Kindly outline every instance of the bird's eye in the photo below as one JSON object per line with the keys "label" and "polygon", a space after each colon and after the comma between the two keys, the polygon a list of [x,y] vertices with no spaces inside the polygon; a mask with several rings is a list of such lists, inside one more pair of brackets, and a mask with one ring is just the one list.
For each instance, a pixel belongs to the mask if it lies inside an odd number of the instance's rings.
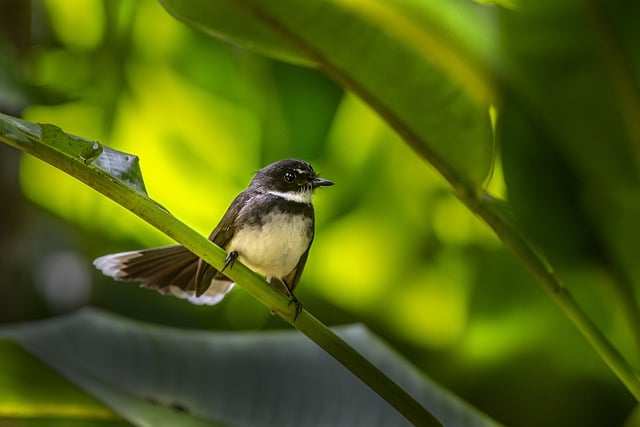
{"label": "bird's eye", "polygon": [[293,171],[289,170],[285,172],[284,176],[284,180],[288,183],[292,183],[294,182],[296,178],[296,174]]}

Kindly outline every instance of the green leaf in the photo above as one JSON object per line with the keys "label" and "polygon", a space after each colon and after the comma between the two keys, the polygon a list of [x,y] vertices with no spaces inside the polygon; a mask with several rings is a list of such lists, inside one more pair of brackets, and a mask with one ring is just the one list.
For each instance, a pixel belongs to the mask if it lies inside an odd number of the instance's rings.
{"label": "green leaf", "polygon": [[[309,340],[295,332],[243,333],[238,334],[190,331],[139,323],[92,309],[86,309],[75,314],[49,320],[0,328],[0,337],[11,338],[83,389],[111,407],[124,418],[138,425],[204,425],[204,420],[233,425],[350,425],[376,426],[403,425],[407,423],[393,408]],[[488,426],[495,423],[426,379],[362,326],[339,328],[339,334],[400,383],[447,425]]]}
{"label": "green leaf", "polygon": [[[493,141],[488,109],[493,92],[473,49],[485,52],[492,50],[488,38],[469,34],[465,27],[468,23],[487,30],[491,11],[481,6],[462,1],[412,2],[392,2],[373,0],[361,2],[284,0],[276,2],[269,0],[238,1],[162,0],[163,5],[178,18],[211,34],[242,41],[242,45],[270,51],[281,49],[283,54],[290,54],[292,45],[297,49],[299,57],[312,60],[343,86],[359,95],[393,126],[417,152],[428,160],[460,191],[473,192],[479,188],[491,169]],[[243,21],[248,27],[229,26],[227,22]],[[277,43],[272,43],[277,34]]]}
{"label": "green leaf", "polygon": [[114,420],[119,418],[111,410],[86,393],[66,380],[58,373],[26,351],[14,341],[3,338],[0,342],[0,418],[53,418],[71,420]]}
{"label": "green leaf", "polygon": [[[547,229],[547,237],[540,233],[532,236],[550,250],[566,258],[573,258],[575,249],[583,245],[585,237],[600,244],[596,249],[607,264],[615,270],[622,267],[623,275],[638,283],[640,279],[640,268],[637,262],[640,240],[636,225],[640,210],[640,118],[639,62],[636,45],[640,32],[632,17],[639,11],[639,5],[620,1],[598,2],[534,0],[520,2],[518,9],[501,14],[501,25],[504,32],[503,51],[506,72],[502,76],[509,91],[511,100],[530,122],[527,126],[535,128],[545,136],[535,141],[540,152],[554,152],[554,158],[559,160],[551,169],[560,167],[567,170],[552,172],[558,184],[550,198],[530,197],[528,201],[523,200],[519,209],[536,222],[532,228]],[[519,159],[509,156],[522,148],[515,134],[504,135],[504,146],[511,145],[504,163],[512,162],[512,173],[506,172],[507,186],[515,181],[533,187],[548,170],[545,158]],[[572,230],[570,234],[552,239],[548,238],[557,230]],[[550,206],[559,206],[557,217],[550,211]],[[528,168],[519,171],[523,161],[530,161]],[[512,111],[506,107],[504,115]],[[521,185],[518,191],[527,191]]]}
{"label": "green leaf", "polygon": [[[530,117],[536,118],[552,135],[556,135],[559,147],[571,160],[579,172],[608,186],[627,180],[637,184],[640,162],[640,129],[637,118],[640,113],[640,103],[633,61],[633,52],[624,51],[640,36],[637,27],[614,29],[614,22],[626,16],[633,16],[633,9],[616,7],[621,5],[619,1],[608,2],[614,7],[605,6],[604,2],[531,0],[521,2],[517,10],[504,12],[501,20],[503,31],[510,36],[503,40],[503,52],[508,72],[503,77]],[[631,34],[624,30],[635,28]]]}
{"label": "green leaf", "polygon": [[538,125],[529,121],[518,106],[504,102],[505,110],[498,123],[498,131],[502,139],[503,168],[509,195],[509,202],[518,221],[518,225],[542,248],[556,266],[562,270],[594,262],[602,262],[598,238],[580,206],[582,184],[566,158],[551,141],[552,137]]}
{"label": "green leaf", "polygon": [[217,1],[197,0],[191,1],[188,5],[177,2],[160,0],[169,13],[178,19],[204,32],[258,53],[293,63],[310,66],[314,65],[314,61],[300,54],[296,47],[284,37],[263,23],[238,3],[231,1]]}
{"label": "green leaf", "polygon": [[43,143],[60,152],[82,161],[88,164],[95,160],[102,152],[102,146],[96,141],[92,141],[65,133],[57,126],[49,124],[40,124],[39,140]]}
{"label": "green leaf", "polygon": [[501,17],[503,31],[510,36],[503,40],[505,71],[502,77],[508,89],[499,133],[503,139],[505,179],[516,214],[533,241],[544,249],[562,273],[563,267],[598,268],[605,272],[608,280],[602,282],[613,296],[611,313],[623,313],[636,344],[636,361],[640,352],[640,316],[634,284],[640,283],[640,265],[637,261],[640,245],[637,220],[640,215],[640,77],[636,41],[640,34],[631,17],[639,11],[638,6],[619,1],[599,2],[537,0],[522,2],[516,10],[504,12]]}
{"label": "green leaf", "polygon": [[0,113],[0,136],[5,137],[5,140],[10,141],[18,145],[26,147],[33,145],[33,140],[40,138],[40,130],[38,125],[13,117]]}
{"label": "green leaf", "polygon": [[106,172],[140,193],[146,195],[147,194],[141,170],[139,166],[139,160],[138,156],[113,149],[109,147],[103,146],[103,152],[94,160],[94,165]]}
{"label": "green leaf", "polygon": [[70,170],[83,171],[86,176],[88,168],[84,167],[91,164],[109,174],[112,178],[145,196],[147,195],[137,156],[115,150],[101,145],[100,143],[66,133],[57,126],[50,124],[36,124],[0,113],[0,140],[30,153],[36,154],[44,160],[49,161],[53,156],[64,162]]}
{"label": "green leaf", "polygon": [[640,425],[640,406],[636,406],[632,411],[628,418],[627,419],[624,424],[624,427],[634,427]]}

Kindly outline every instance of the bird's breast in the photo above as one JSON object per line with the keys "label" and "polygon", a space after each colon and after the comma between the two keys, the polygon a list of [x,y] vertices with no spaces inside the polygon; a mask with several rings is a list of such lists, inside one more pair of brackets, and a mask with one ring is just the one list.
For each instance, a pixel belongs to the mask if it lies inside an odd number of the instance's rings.
{"label": "bird's breast", "polygon": [[313,233],[313,227],[312,218],[302,215],[293,215],[280,212],[268,214],[262,224],[254,224],[245,226],[237,231],[226,248],[228,252],[237,251],[241,261],[253,270],[265,276],[270,277],[282,278],[291,272],[296,266],[303,253],[308,249]]}

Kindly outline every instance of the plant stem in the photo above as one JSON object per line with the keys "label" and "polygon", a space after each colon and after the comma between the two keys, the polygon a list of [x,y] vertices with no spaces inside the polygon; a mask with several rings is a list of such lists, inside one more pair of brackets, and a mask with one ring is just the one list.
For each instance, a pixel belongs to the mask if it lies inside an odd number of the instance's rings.
{"label": "plant stem", "polygon": [[623,383],[637,401],[640,401],[640,381],[636,372],[623,356],[619,353],[578,305],[555,272],[544,258],[522,234],[508,216],[500,201],[491,197],[487,192],[478,199],[467,197],[462,200],[466,205],[483,219],[495,232],[505,245],[531,274],[570,321],[586,339],[603,360]]}

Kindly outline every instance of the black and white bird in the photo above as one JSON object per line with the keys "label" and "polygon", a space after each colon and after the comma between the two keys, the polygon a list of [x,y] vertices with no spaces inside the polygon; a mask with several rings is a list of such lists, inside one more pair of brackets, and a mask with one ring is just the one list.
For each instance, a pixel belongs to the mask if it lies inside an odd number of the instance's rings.
{"label": "black and white bird", "polygon": [[136,281],[149,288],[186,299],[195,304],[216,305],[233,287],[234,283],[222,273],[237,259],[266,278],[269,283],[282,289],[296,305],[296,317],[301,307],[293,292],[303,271],[314,236],[315,219],[312,198],[314,190],[321,186],[331,186],[333,182],[319,177],[308,162],[296,159],[286,159],[270,164],[257,172],[247,188],[235,198],[219,223],[208,238],[229,253],[224,268],[220,272],[181,245],[175,245],[106,255],[96,259],[93,264],[106,275],[120,281]]}

